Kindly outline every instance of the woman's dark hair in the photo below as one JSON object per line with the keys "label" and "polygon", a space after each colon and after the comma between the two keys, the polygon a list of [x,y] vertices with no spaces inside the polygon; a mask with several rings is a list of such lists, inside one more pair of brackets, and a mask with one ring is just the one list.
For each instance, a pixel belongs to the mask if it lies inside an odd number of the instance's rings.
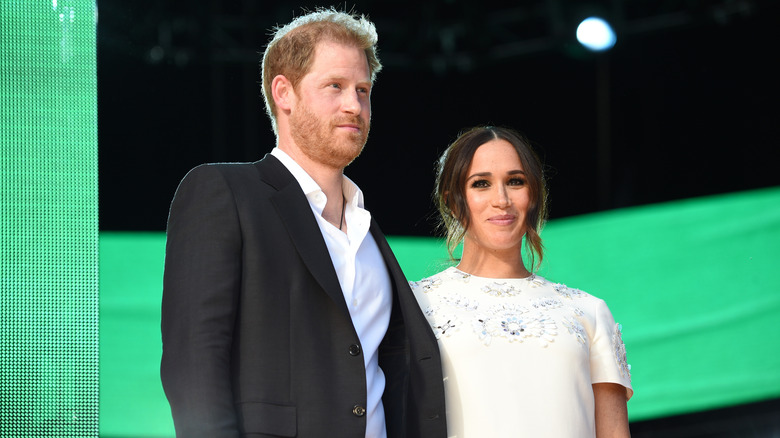
{"label": "woman's dark hair", "polygon": [[446,233],[448,250],[451,257],[455,248],[463,239],[470,223],[470,219],[465,194],[467,173],[477,149],[485,143],[499,139],[509,142],[516,150],[526,176],[529,189],[530,201],[529,207],[525,220],[526,231],[525,242],[530,258],[531,269],[535,270],[541,263],[543,256],[543,245],[539,234],[547,218],[547,192],[542,163],[531,147],[527,139],[520,133],[510,128],[487,126],[478,126],[461,133],[442,155],[438,162],[434,198],[440,214],[440,228]]}

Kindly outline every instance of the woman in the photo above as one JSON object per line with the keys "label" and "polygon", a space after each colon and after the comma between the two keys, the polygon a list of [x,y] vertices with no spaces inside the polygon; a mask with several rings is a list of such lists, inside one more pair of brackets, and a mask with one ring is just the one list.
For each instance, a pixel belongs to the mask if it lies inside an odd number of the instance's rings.
{"label": "woman", "polygon": [[[626,403],[633,393],[620,332],[605,302],[584,292],[548,281],[532,273],[542,260],[543,248],[539,232],[546,216],[546,191],[541,163],[521,134],[506,128],[477,127],[461,135],[443,154],[438,167],[435,193],[450,252],[462,241],[464,251],[458,265],[411,285],[438,338],[443,361],[449,437],[465,438],[502,437],[599,437],[629,437]],[[521,254],[524,236],[527,263]]]}

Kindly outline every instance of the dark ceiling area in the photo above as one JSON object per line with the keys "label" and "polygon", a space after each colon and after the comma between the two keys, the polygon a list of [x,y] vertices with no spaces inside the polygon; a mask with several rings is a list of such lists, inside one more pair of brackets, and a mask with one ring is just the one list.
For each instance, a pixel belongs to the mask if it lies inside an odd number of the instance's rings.
{"label": "dark ceiling area", "polygon": [[[527,134],[545,162],[549,179],[551,219],[625,207],[780,185],[780,173],[771,150],[780,145],[777,31],[780,7],[772,0],[664,1],[653,0],[567,1],[354,1],[354,10],[368,15],[377,24],[382,69],[372,94],[372,130],[364,153],[345,171],[365,192],[367,207],[389,235],[431,235],[433,226],[431,195],[435,159],[463,128],[484,124],[511,126]],[[179,181],[190,168],[205,162],[258,160],[274,147],[274,138],[264,110],[259,84],[259,61],[271,28],[321,3],[302,2],[102,0],[98,2],[98,80],[101,230],[164,230],[169,204]],[[607,53],[589,53],[573,39],[577,23],[592,13],[611,20],[618,35],[617,45]],[[350,9],[353,2],[335,6]]]}

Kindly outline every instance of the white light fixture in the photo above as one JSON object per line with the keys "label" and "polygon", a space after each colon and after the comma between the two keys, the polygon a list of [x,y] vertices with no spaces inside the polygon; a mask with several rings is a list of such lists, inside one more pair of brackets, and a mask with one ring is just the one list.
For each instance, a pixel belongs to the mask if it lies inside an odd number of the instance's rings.
{"label": "white light fixture", "polygon": [[614,31],[608,22],[598,17],[589,17],[582,21],[579,25],[576,32],[577,40],[586,48],[593,51],[603,51],[611,49],[616,44],[616,36]]}

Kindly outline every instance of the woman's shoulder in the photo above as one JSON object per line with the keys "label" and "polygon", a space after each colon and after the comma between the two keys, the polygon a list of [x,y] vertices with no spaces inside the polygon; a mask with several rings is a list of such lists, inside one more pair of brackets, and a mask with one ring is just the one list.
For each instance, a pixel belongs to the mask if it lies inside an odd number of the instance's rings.
{"label": "woman's shoulder", "polygon": [[563,297],[570,298],[596,298],[596,297],[581,289],[567,285],[566,283],[553,281],[541,276],[535,275],[531,282],[550,289]]}
{"label": "woman's shoulder", "polygon": [[561,300],[565,302],[577,303],[579,305],[591,306],[598,307],[606,305],[605,301],[599,297],[579,288],[573,287],[561,282],[555,282],[538,275],[534,275],[530,282],[531,286],[545,289],[552,295],[556,296]]}
{"label": "woman's shoulder", "polygon": [[451,279],[454,272],[458,270],[453,267],[449,267],[435,274],[417,281],[409,281],[409,284],[413,291],[425,293],[437,288],[443,283]]}

